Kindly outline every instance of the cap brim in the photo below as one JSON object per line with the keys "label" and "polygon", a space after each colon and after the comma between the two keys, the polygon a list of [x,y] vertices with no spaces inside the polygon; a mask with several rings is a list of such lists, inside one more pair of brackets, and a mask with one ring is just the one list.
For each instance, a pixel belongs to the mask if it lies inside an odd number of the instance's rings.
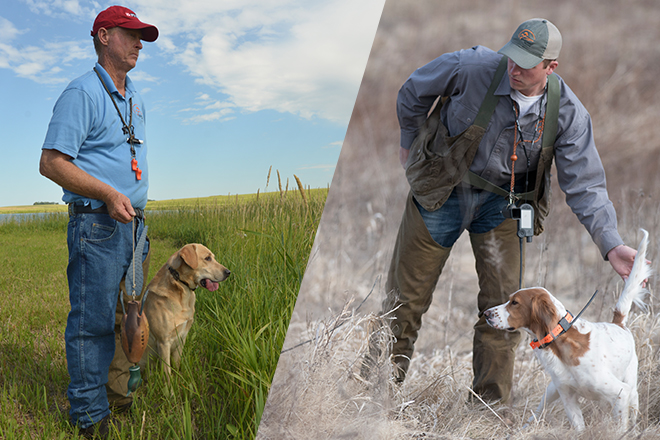
{"label": "cap brim", "polygon": [[508,43],[497,52],[508,57],[516,64],[520,67],[524,69],[530,69],[534,67],[544,60],[543,59],[530,54],[526,51],[521,48],[510,41],[509,43]]}
{"label": "cap brim", "polygon": [[148,26],[150,27],[143,28],[142,31],[142,40],[149,42],[153,42],[154,41],[158,38],[159,34],[158,29],[154,26]]}
{"label": "cap brim", "polygon": [[129,22],[118,26],[129,29],[140,30],[142,31],[141,39],[148,42],[152,42],[156,40],[159,35],[159,31],[155,26],[140,22]]}

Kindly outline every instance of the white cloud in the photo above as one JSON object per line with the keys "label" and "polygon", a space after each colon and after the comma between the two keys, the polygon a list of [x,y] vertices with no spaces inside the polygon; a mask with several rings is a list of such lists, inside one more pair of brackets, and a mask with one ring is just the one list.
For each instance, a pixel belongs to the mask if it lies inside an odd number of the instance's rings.
{"label": "white cloud", "polygon": [[227,109],[235,106],[231,103],[219,101],[215,101],[215,102],[209,104],[204,107],[206,109]]}
{"label": "white cloud", "polygon": [[23,47],[19,50],[7,44],[0,43],[0,67],[11,69],[20,77],[28,78],[38,83],[47,84],[58,84],[70,81],[67,77],[59,75],[62,71],[59,65],[67,63],[76,59],[92,58],[92,54],[85,50],[79,42],[69,41],[71,42],[60,42],[56,44],[47,44],[43,47],[31,46]]}
{"label": "white cloud", "polygon": [[[161,33],[154,47],[195,77],[197,82],[214,88],[222,97],[223,104],[209,96],[206,105],[225,105],[206,110],[220,110],[197,118],[197,120],[217,120],[226,117],[231,107],[249,111],[272,110],[291,113],[304,118],[321,118],[345,124],[349,119],[385,0],[134,0],[130,6],[142,21],[156,25]],[[0,68],[9,68],[18,75],[42,83],[62,83],[68,80],[55,68],[84,59],[96,59],[89,40],[61,41],[55,38],[51,41],[19,46],[19,36],[24,32],[0,16]],[[33,13],[85,23],[91,22],[99,11],[113,4],[108,0],[23,0]],[[157,83],[160,79],[138,72],[130,74],[132,79]]]}
{"label": "white cloud", "polygon": [[16,28],[10,21],[0,16],[0,41],[9,41],[14,39],[18,36],[26,31],[21,31]]}
{"label": "white cloud", "polygon": [[18,29],[9,21],[0,16],[0,68],[6,68],[15,72],[17,76],[27,78],[43,84],[57,84],[67,82],[68,78],[58,75],[62,72],[61,65],[66,65],[75,60],[93,57],[93,51],[86,45],[79,41],[49,41],[40,46],[30,45],[24,46],[13,43],[27,31]]}
{"label": "white cloud", "polygon": [[230,120],[235,118],[233,110],[229,109],[224,109],[219,111],[210,113],[193,116],[189,118],[183,120],[183,122],[187,124],[194,123],[207,122],[219,120],[224,121]]}
{"label": "white cloud", "polygon": [[49,16],[70,20],[88,19],[92,17],[92,21],[98,12],[103,9],[96,1],[84,1],[84,6],[77,0],[23,0],[33,13],[42,14]]}
{"label": "white cloud", "polygon": [[344,123],[349,119],[383,6],[385,0],[316,0],[230,0],[221,2],[165,0],[137,0],[135,8],[142,20],[156,25],[160,29],[159,48],[172,54],[174,61],[181,64],[201,83],[215,87],[219,91],[229,96],[229,100],[237,106],[249,111],[272,109],[282,112],[289,112],[305,118],[318,117]]}
{"label": "white cloud", "polygon": [[130,79],[134,82],[149,82],[158,83],[160,82],[160,78],[153,76],[146,72],[142,70],[131,70],[130,75],[129,73]]}
{"label": "white cloud", "polygon": [[336,141],[331,143],[326,146],[322,147],[323,148],[337,148],[341,149],[343,145],[343,141]]}
{"label": "white cloud", "polygon": [[[219,120],[226,121],[234,118],[235,109],[236,105],[230,102],[224,101],[214,101],[208,93],[199,93],[195,100],[196,107],[190,107],[178,110],[179,113],[199,113],[195,115],[184,119],[183,122],[187,124],[193,124]],[[209,113],[208,110],[216,110]]]}

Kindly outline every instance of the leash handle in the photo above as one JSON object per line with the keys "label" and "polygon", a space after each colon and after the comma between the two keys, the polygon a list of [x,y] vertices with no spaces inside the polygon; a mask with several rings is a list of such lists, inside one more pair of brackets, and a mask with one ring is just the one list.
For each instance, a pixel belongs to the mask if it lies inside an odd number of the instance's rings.
{"label": "leash handle", "polygon": [[148,226],[144,225],[143,231],[139,237],[135,237],[137,228],[137,223],[134,217],[133,222],[133,253],[130,265],[126,274],[126,292],[131,295],[135,302],[137,295],[138,295],[136,291],[138,287],[142,289],[145,274],[143,273],[142,260],[142,255],[146,242]]}
{"label": "leash handle", "polygon": [[132,292],[133,302],[136,299],[135,290],[136,285],[135,274],[136,252],[135,251],[135,236],[137,228],[135,217],[133,217],[132,222],[132,247],[133,251],[132,260],[132,266],[133,271],[132,282]]}

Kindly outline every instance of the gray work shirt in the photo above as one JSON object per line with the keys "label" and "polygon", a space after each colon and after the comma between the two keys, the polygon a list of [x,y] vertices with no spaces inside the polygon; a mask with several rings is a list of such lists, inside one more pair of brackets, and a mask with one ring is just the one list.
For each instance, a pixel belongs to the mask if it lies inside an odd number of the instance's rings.
{"label": "gray work shirt", "polygon": [[[445,54],[416,70],[403,85],[398,93],[397,110],[401,131],[401,147],[408,150],[438,96],[448,98],[441,110],[441,117],[451,136],[458,135],[473,123],[502,56],[485,47],[477,46],[470,49]],[[587,230],[604,257],[613,248],[624,243],[617,230],[616,213],[607,193],[604,169],[595,145],[590,115],[576,96],[560,77],[560,103],[557,135],[555,143],[555,160],[560,188],[566,195],[567,203]],[[515,116],[509,80],[506,74],[494,93],[500,98],[470,169],[487,180],[499,186],[505,186],[511,179],[511,157],[513,150]],[[545,113],[545,97],[534,104],[531,111],[520,119],[524,141],[530,141],[538,137],[535,128]],[[515,165],[515,176],[525,174],[528,156],[531,170],[536,170],[541,148],[541,139],[533,145],[525,143],[527,155],[520,145],[516,152],[518,159]]]}

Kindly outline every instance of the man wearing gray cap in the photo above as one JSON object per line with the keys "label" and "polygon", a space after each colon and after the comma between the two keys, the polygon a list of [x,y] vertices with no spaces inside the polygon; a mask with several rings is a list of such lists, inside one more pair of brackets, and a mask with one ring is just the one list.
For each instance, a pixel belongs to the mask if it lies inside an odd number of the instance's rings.
{"label": "man wearing gray cap", "polygon": [[[387,281],[383,312],[390,312],[390,326],[396,338],[392,351],[398,383],[404,380],[411,359],[423,315],[429,309],[436,284],[453,245],[464,230],[468,231],[475,258],[480,290],[478,296],[479,319],[474,328],[473,353],[474,391],[490,402],[508,400],[511,392],[514,356],[521,334],[503,332],[489,328],[482,315],[486,309],[504,302],[523,283],[523,237],[541,234],[548,211],[550,195],[550,166],[555,158],[559,184],[566,195],[567,202],[590,234],[601,253],[623,278],[629,274],[636,251],[625,245],[617,231],[616,213],[606,191],[605,174],[594,143],[590,115],[565,82],[554,73],[562,43],[558,29],[546,19],[532,19],[521,24],[506,45],[498,53],[481,46],[442,55],[414,72],[399,90],[397,109],[401,131],[400,158],[411,187],[395,246]],[[364,364],[366,373],[375,354],[373,347]]]}

